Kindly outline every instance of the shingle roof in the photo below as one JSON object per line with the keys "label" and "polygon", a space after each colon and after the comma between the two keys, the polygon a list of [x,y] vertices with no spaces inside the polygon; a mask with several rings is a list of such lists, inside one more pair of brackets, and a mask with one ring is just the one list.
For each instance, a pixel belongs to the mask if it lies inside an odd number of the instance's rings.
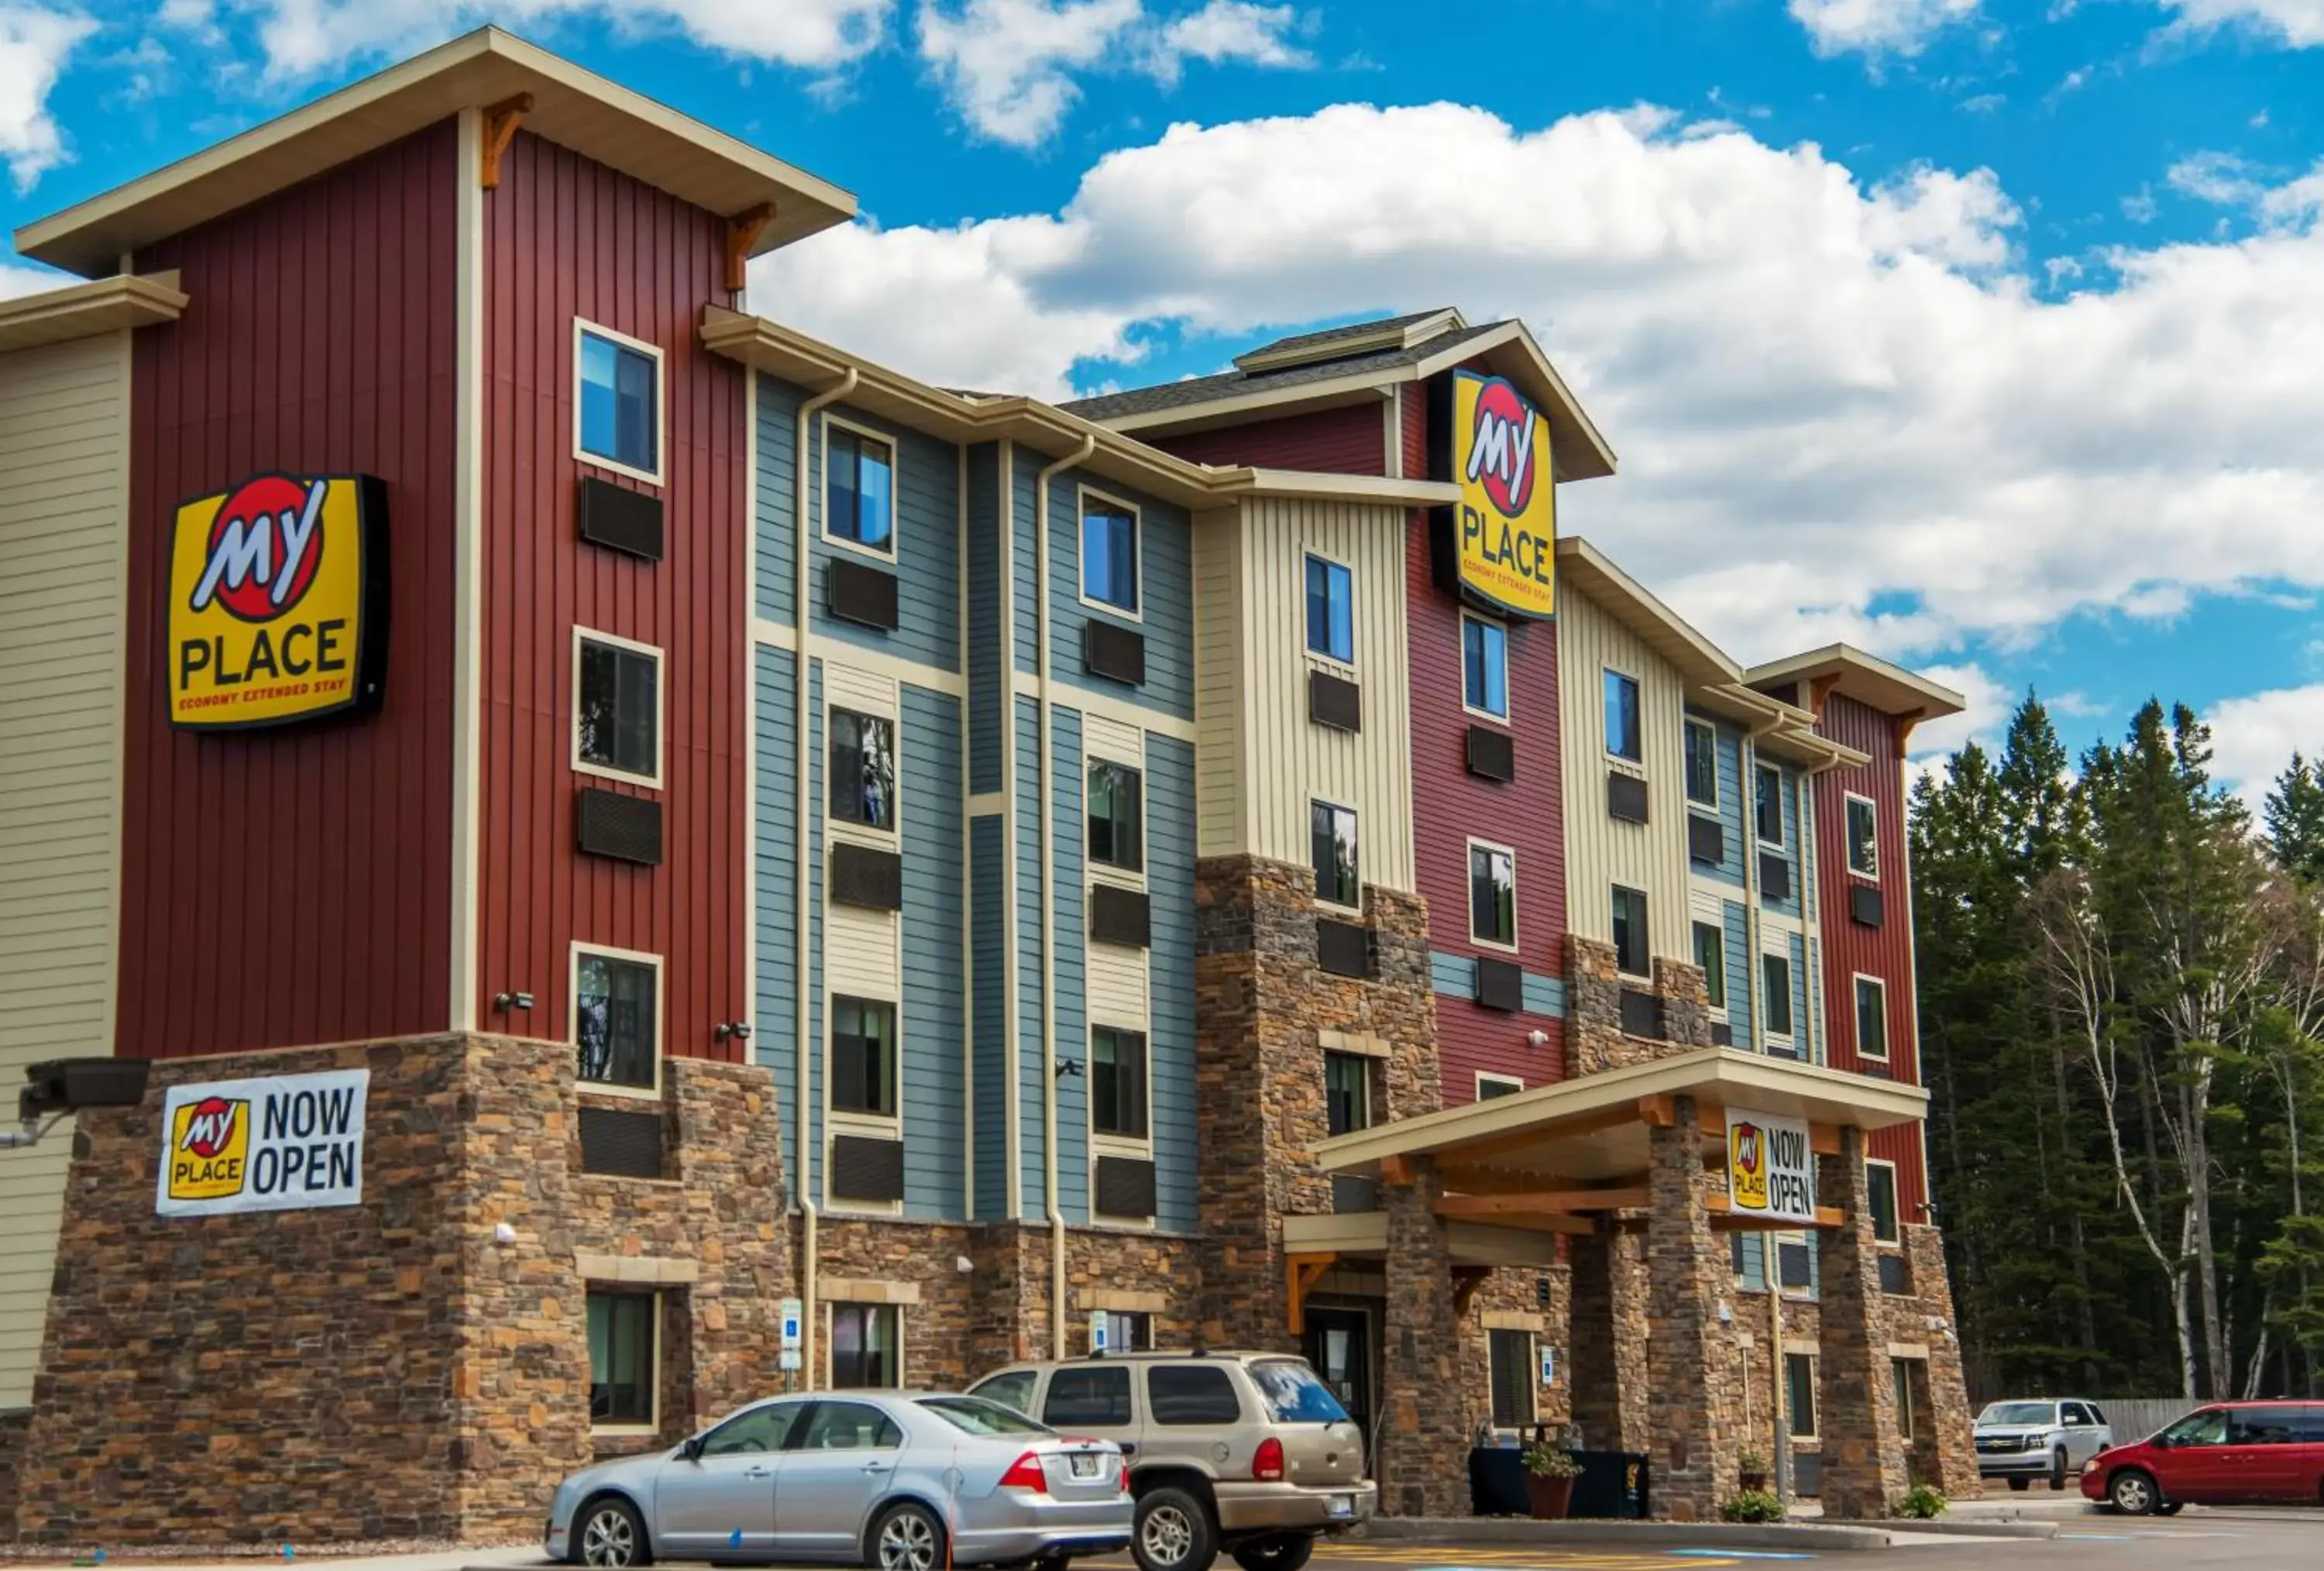
{"label": "shingle roof", "polygon": [[[1369,353],[1252,374],[1238,370],[1063,402],[1058,407],[1093,421],[1209,402],[1214,400],[1415,365],[1463,342],[1498,333],[1507,323],[1493,322],[1443,335],[1410,347]],[[1379,330],[1380,323],[1362,325],[1367,331]],[[1331,330],[1351,337],[1355,328]]]}
{"label": "shingle roof", "polygon": [[1237,362],[1327,346],[1339,341],[1369,337],[1406,328],[1450,312],[1453,308],[1443,307],[1393,318],[1368,320],[1278,339],[1252,349],[1238,358]]}

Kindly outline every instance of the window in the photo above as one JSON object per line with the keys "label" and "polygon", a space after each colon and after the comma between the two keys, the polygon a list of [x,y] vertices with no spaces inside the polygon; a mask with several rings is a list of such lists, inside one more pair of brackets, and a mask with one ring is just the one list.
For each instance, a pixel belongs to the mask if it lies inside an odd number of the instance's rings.
{"label": "window", "polygon": [[1496,1428],[1520,1428],[1533,1424],[1536,1418],[1536,1400],[1537,1378],[1532,1334],[1524,1330],[1495,1329],[1489,1331],[1489,1379],[1492,1422]]}
{"label": "window", "polygon": [[1691,803],[1715,808],[1719,805],[1717,746],[1715,728],[1706,723],[1689,719],[1685,724],[1685,774],[1687,799]]}
{"label": "window", "polygon": [[1110,762],[1093,761],[1089,767],[1087,785],[1088,855],[1092,862],[1135,873],[1142,867],[1141,776],[1138,770]]}
{"label": "window", "polygon": [[1899,1437],[1909,1440],[1914,1437],[1912,1362],[1902,1358],[1895,1358],[1891,1361]]}
{"label": "window", "polygon": [[576,766],[587,772],[611,774],[654,785],[659,784],[659,652],[649,646],[576,630]]}
{"label": "window", "polygon": [[1139,611],[1139,522],[1137,514],[1125,505],[1095,498],[1084,498],[1082,504],[1082,593],[1084,598],[1134,615]]}
{"label": "window", "polygon": [[1762,976],[1766,1030],[1772,1036],[1789,1038],[1794,1031],[1794,1018],[1790,961],[1786,956],[1762,955]]}
{"label": "window", "polygon": [[1886,988],[1883,979],[1858,975],[1854,977],[1854,993],[1857,1053],[1863,1058],[1885,1062],[1889,1057],[1886,1038]]}
{"label": "window", "polygon": [[1605,747],[1609,754],[1636,762],[1643,760],[1639,685],[1637,679],[1609,669],[1603,672]]}
{"label": "window", "polygon": [[1251,1363],[1246,1370],[1275,1423],[1344,1423],[1350,1418],[1341,1402],[1305,1361],[1278,1358]]}
{"label": "window", "polygon": [[1149,1351],[1154,1347],[1151,1316],[1148,1311],[1105,1311],[1108,1351],[1114,1353]]}
{"label": "window", "polygon": [[1815,1407],[1815,1360],[1811,1354],[1785,1354],[1784,1358],[1786,1408],[1790,1435],[1795,1438],[1814,1438],[1817,1434]]}
{"label": "window", "polygon": [[1756,771],[1755,816],[1757,835],[1759,842],[1780,849],[1785,843],[1783,805],[1784,783],[1780,770],[1761,764]]}
{"label": "window", "polygon": [[1144,1139],[1148,1132],[1146,1040],[1142,1033],[1101,1026],[1091,1029],[1090,1086],[1092,1128],[1095,1133],[1126,1139]]}
{"label": "window", "polygon": [[1726,1006],[1724,972],[1724,932],[1718,925],[1696,921],[1692,927],[1694,964],[1703,972],[1708,1004],[1713,1010],[1724,1010]]}
{"label": "window", "polygon": [[2068,1402],[2061,1404],[2063,1423],[2069,1427],[2093,1427],[2099,1422],[2091,1410],[2080,1403]]}
{"label": "window", "polygon": [[1311,802],[1311,855],[1316,879],[1317,900],[1350,909],[1361,906],[1357,840],[1357,819],[1354,810],[1320,801]]}
{"label": "window", "polygon": [[659,483],[660,356],[658,350],[597,328],[577,328],[577,446],[580,457]]}
{"label": "window", "polygon": [[833,1007],[830,1104],[835,1111],[885,1117],[897,1112],[895,1069],[895,1004],[835,995]]}
{"label": "window", "polygon": [[881,831],[895,828],[895,785],[894,724],[890,719],[834,707],[828,715],[829,746],[830,811],[835,818]]}
{"label": "window", "polygon": [[1641,976],[1651,975],[1646,898],[1642,892],[1616,885],[1612,891],[1612,934],[1618,970],[1624,973]]}
{"label": "window", "polygon": [[[900,1332],[899,1307],[888,1304],[836,1303],[831,1307],[830,1339],[831,1382],[834,1389],[894,1389],[900,1385]],[[811,1446],[816,1441],[811,1429],[807,1442]],[[862,1409],[878,1417],[877,1409]]]}
{"label": "window", "polygon": [[[798,1449],[816,1451],[863,1451],[897,1448],[903,1443],[902,1428],[877,1408],[855,1401],[817,1401],[807,1424]],[[877,1389],[862,1386],[850,1388],[835,1381],[837,1389]]]}
{"label": "window", "polygon": [[1517,938],[1514,898],[1514,855],[1505,848],[1471,844],[1470,868],[1471,938],[1478,942],[1514,947]]}
{"label": "window", "polygon": [[659,1086],[658,964],[650,960],[580,950],[576,956],[575,1024],[578,1078],[584,1083],[651,1091]]}
{"label": "window", "polygon": [[1877,1243],[1901,1243],[1897,1173],[1897,1168],[1892,1163],[1874,1160],[1867,1164],[1868,1200],[1874,1235]]}
{"label": "window", "polygon": [[1811,1242],[1812,1235],[1803,1232],[1789,1232],[1770,1235],[1775,1238],[1778,1283],[1785,1293],[1804,1297],[1812,1296],[1816,1288],[1816,1245]]}
{"label": "window", "polygon": [[769,1455],[783,1450],[799,1419],[810,1404],[804,1401],[774,1402],[749,1409],[726,1421],[706,1437],[700,1452],[704,1457],[748,1455]]}
{"label": "window", "polygon": [[1012,1407],[995,1400],[983,1400],[972,1396],[925,1398],[917,1404],[964,1433],[979,1436],[1046,1436],[1049,1431]]}
{"label": "window", "polygon": [[2209,1409],[2191,1414],[2169,1426],[2160,1433],[2176,1447],[2223,1446],[2227,1441],[2228,1412],[2223,1409]]}
{"label": "window", "polygon": [[1243,1419],[1239,1396],[1226,1370],[1215,1364],[1155,1365],[1148,1367],[1147,1386],[1150,1419],[1157,1424],[1167,1426],[1226,1425],[1237,1424]]}
{"label": "window", "polygon": [[1370,1127],[1370,1067],[1369,1059],[1353,1054],[1325,1052],[1324,1064],[1328,1134],[1335,1136]]}
{"label": "window", "polygon": [[594,1427],[651,1427],[657,1422],[656,1388],[658,1300],[651,1294],[627,1294],[590,1291],[586,1297],[587,1334],[591,1369],[590,1417]]}
{"label": "window", "polygon": [[969,1394],[1009,1408],[1021,1414],[1028,1412],[1038,1374],[1030,1369],[1006,1372],[992,1377],[973,1387]]}
{"label": "window", "polygon": [[1052,1373],[1041,1419],[1052,1428],[1091,1426],[1127,1426],[1132,1421],[1129,1366],[1117,1365],[1107,1367],[1061,1367]]}
{"label": "window", "polygon": [[1306,648],[1311,652],[1347,664],[1353,661],[1352,621],[1352,574],[1347,567],[1311,554],[1305,558]]}
{"label": "window", "polygon": [[1462,620],[1464,704],[1469,708],[1505,721],[1509,716],[1507,670],[1507,630],[1499,624],[1464,615]]}
{"label": "window", "polygon": [[827,457],[825,531],[829,536],[888,556],[894,553],[894,448],[887,441],[835,423],[827,423],[825,445]]}
{"label": "window", "polygon": [[1845,799],[1848,866],[1851,874],[1877,882],[1879,876],[1877,807],[1871,800],[1850,794]]}
{"label": "window", "polygon": [[1476,1077],[1476,1093],[1478,1101],[1490,1100],[1515,1094],[1524,1089],[1523,1080],[1515,1077],[1479,1072]]}

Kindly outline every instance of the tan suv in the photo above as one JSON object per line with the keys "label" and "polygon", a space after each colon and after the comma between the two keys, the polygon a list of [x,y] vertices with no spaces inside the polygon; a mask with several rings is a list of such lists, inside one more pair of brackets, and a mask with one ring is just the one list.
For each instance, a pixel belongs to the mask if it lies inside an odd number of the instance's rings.
{"label": "tan suv", "polygon": [[1307,1561],[1317,1536],[1343,1532],[1374,1514],[1377,1486],[1366,1477],[1361,1435],[1339,1402],[1302,1357],[1266,1352],[1127,1353],[1064,1362],[1012,1365],[981,1381],[971,1392],[1005,1404],[1070,1436],[1114,1440],[1129,1456],[1136,1506],[1131,1549],[1142,1571],[1207,1571],[1222,1548],[1248,1571],[1296,1571]]}

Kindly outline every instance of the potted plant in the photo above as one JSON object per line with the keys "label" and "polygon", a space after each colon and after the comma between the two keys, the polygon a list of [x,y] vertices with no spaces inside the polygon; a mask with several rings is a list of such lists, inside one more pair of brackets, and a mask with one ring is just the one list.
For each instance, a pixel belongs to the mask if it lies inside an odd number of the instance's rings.
{"label": "potted plant", "polygon": [[1528,1500],[1532,1516],[1537,1520],[1563,1520],[1568,1515],[1573,1483],[1582,1471],[1580,1463],[1566,1450],[1544,1439],[1536,1439],[1525,1447],[1521,1457],[1526,1472]]}
{"label": "potted plant", "polygon": [[1765,1455],[1755,1450],[1746,1449],[1738,1456],[1739,1487],[1743,1492],[1770,1492],[1770,1465]]}

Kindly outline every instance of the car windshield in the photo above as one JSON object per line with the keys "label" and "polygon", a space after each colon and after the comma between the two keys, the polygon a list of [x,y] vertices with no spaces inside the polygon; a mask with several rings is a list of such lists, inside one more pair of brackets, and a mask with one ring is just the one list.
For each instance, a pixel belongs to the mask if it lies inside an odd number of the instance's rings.
{"label": "car windshield", "polygon": [[1256,1363],[1248,1369],[1265,1402],[1274,1421],[1280,1423],[1332,1423],[1347,1421],[1348,1415],[1340,1402],[1305,1363],[1285,1360]]}
{"label": "car windshield", "polygon": [[985,1436],[1044,1436],[1055,1431],[1003,1405],[973,1396],[925,1398],[918,1404],[966,1433]]}
{"label": "car windshield", "polygon": [[2001,1402],[1988,1405],[1979,1416],[1978,1422],[1981,1424],[2006,1426],[2046,1426],[2055,1422],[2055,1404],[2038,1402]]}

